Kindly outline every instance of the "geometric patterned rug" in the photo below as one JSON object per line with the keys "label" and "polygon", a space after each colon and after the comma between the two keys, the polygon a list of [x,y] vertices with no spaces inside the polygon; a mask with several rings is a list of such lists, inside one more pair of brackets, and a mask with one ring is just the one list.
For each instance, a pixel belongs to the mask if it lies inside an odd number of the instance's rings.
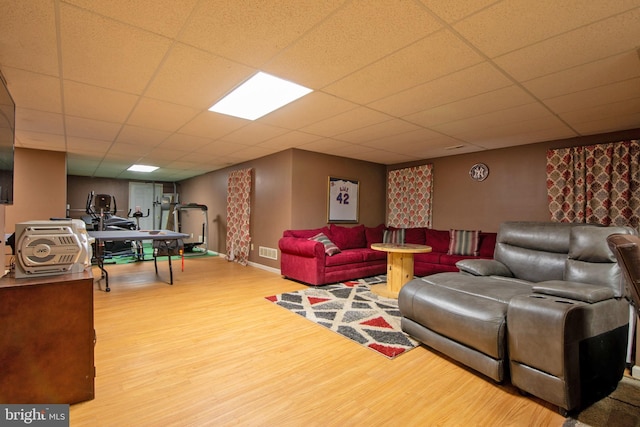
{"label": "geometric patterned rug", "polygon": [[386,281],[386,275],[328,285],[310,287],[303,290],[266,297],[266,299],[307,319],[325,327],[386,357],[392,359],[420,345],[401,330],[397,300],[383,297],[371,292],[369,285]]}

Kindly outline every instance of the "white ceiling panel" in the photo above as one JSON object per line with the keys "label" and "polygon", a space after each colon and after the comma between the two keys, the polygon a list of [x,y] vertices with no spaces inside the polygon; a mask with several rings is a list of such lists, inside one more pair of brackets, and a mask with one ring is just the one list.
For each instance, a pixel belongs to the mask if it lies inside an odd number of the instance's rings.
{"label": "white ceiling panel", "polygon": [[[115,0],[101,3],[91,0],[0,1],[0,69],[16,103],[16,147],[68,151],[69,173],[105,177],[132,177],[126,168],[139,161],[157,162],[161,168],[144,179],[171,180],[183,179],[292,148],[388,164],[550,140],[640,128],[640,0],[591,1],[467,0],[402,0],[372,4],[368,0],[300,2],[286,0],[228,1]],[[311,87],[312,93],[253,122],[207,111],[213,103],[259,70]]]}

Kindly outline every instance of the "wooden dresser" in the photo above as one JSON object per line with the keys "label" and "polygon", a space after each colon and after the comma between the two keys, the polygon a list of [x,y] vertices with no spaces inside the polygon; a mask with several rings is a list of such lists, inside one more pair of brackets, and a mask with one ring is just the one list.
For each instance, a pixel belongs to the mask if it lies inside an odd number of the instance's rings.
{"label": "wooden dresser", "polygon": [[3,277],[0,281],[0,403],[35,403],[46,404],[63,403],[70,404],[93,399],[95,370],[94,363],[95,333],[93,319],[93,277],[90,271],[78,273],[36,278],[20,279]]}

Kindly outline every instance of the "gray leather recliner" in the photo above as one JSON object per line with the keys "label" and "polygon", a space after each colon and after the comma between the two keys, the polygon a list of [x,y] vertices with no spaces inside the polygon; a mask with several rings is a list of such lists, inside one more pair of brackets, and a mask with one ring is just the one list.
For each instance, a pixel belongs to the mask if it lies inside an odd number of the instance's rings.
{"label": "gray leather recliner", "polygon": [[611,234],[637,234],[633,228],[562,223],[509,222],[501,224],[493,260],[465,260],[457,263],[460,273],[443,273],[412,280],[404,286],[399,295],[403,330],[423,343],[498,382],[509,379],[519,389],[557,405],[563,413],[583,406],[613,390],[624,373],[628,329],[629,307],[625,300],[620,271],[613,253],[609,250],[606,239]]}

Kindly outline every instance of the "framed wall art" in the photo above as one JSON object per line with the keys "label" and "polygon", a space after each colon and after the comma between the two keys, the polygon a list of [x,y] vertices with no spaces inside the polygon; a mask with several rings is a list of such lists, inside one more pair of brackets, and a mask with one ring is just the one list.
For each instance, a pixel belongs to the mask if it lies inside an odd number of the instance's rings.
{"label": "framed wall art", "polygon": [[350,179],[339,178],[330,176],[328,182],[328,223],[357,223],[359,210],[359,181]]}

